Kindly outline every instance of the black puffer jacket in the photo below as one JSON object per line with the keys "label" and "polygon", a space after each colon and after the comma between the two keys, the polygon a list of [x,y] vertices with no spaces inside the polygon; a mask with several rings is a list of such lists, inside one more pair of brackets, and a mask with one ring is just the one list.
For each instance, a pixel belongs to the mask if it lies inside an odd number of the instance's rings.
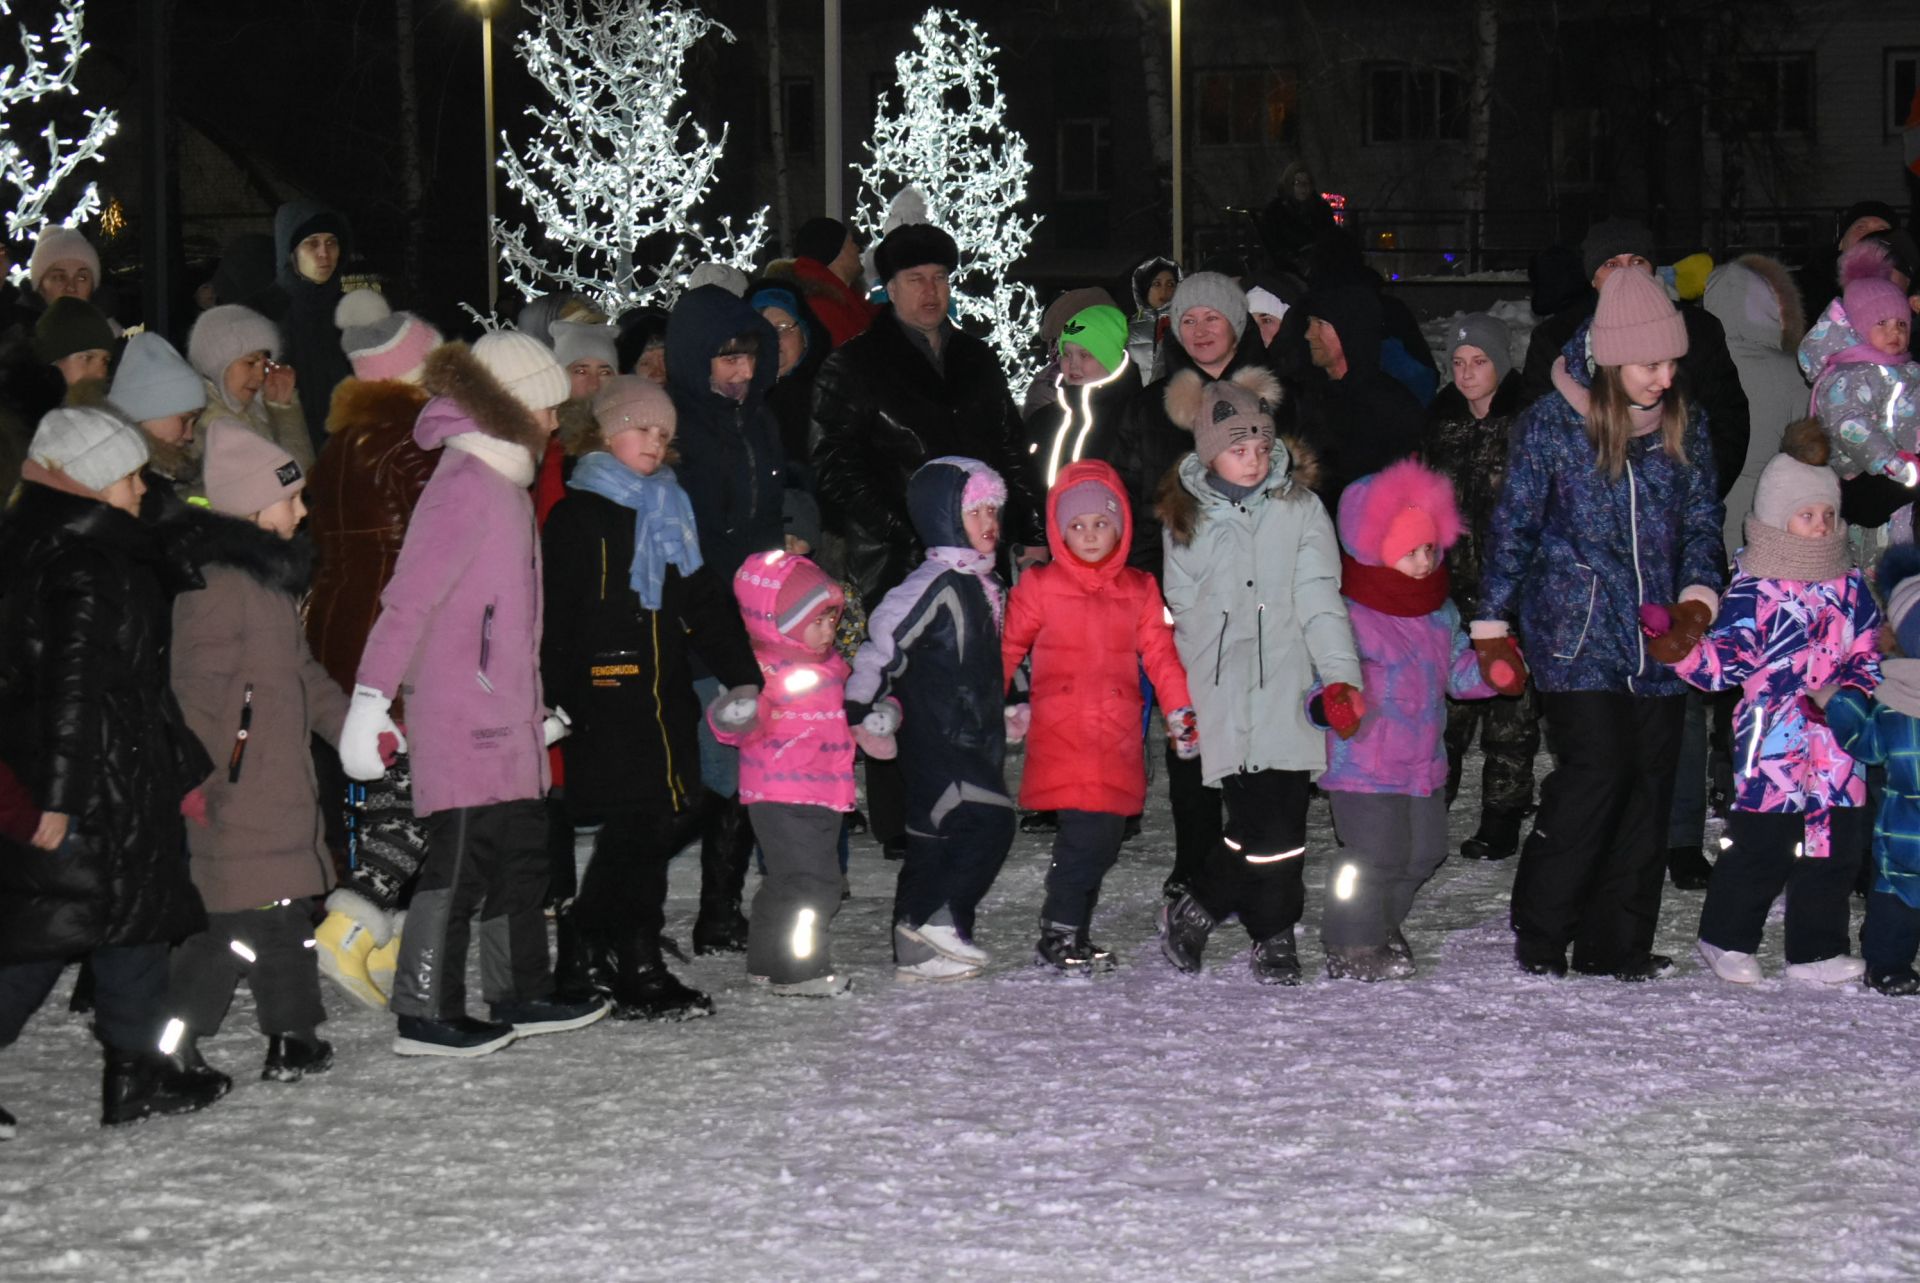
{"label": "black puffer jacket", "polygon": [[658,612],[645,610],[628,582],[635,537],[635,513],[597,494],[571,488],[551,511],[542,532],[544,606],[549,624],[542,637],[542,684],[548,701],[569,711],[574,731],[562,742],[569,812],[581,820],[639,811],[664,818],[694,805],[702,794],[696,728],[702,712],[693,691],[689,651],[726,687],[760,684],[760,675],[727,577],[708,561],[689,577],[667,568]]}
{"label": "black puffer jacket", "polygon": [[1425,413],[1412,391],[1381,368],[1381,350],[1386,334],[1385,311],[1380,293],[1367,282],[1349,278],[1330,288],[1317,288],[1302,307],[1330,325],[1338,336],[1347,362],[1346,375],[1336,380],[1314,366],[1299,372],[1295,385],[1295,431],[1317,454],[1322,463],[1321,479],[1315,488],[1330,514],[1335,514],[1345,486],[1413,452],[1419,447]]}
{"label": "black puffer jacket", "polygon": [[[1168,384],[1180,371],[1197,368],[1178,340],[1166,342],[1161,351],[1163,374],[1133,397],[1121,419],[1120,430],[1108,460],[1122,476],[1132,508],[1133,534],[1128,563],[1160,578],[1163,564],[1162,526],[1156,511],[1156,496],[1161,482],[1180,457],[1195,448],[1192,424],[1175,422],[1166,413],[1164,397]],[[1265,349],[1256,326],[1248,321],[1232,357],[1217,379],[1228,379],[1240,368],[1263,365]],[[1280,431],[1287,431],[1286,409],[1283,403]]]}
{"label": "black puffer jacket", "polygon": [[1486,418],[1478,420],[1455,384],[1442,387],[1429,411],[1422,452],[1427,466],[1451,478],[1463,524],[1461,536],[1446,554],[1452,598],[1465,620],[1477,619],[1482,559],[1491,535],[1493,512],[1506,476],[1511,426],[1525,404],[1520,370],[1511,370],[1497,387]]}
{"label": "black puffer jacket", "polygon": [[[1683,305],[1678,308],[1688,334],[1688,353],[1678,361],[1676,385],[1689,401],[1706,412],[1720,498],[1724,499],[1744,467],[1750,435],[1750,410],[1721,322],[1698,306]],[[1593,315],[1597,303],[1597,293],[1588,307],[1566,309],[1541,323],[1531,336],[1524,368],[1522,394],[1526,406],[1552,393],[1552,367],[1578,328]]]}
{"label": "black puffer jacket", "polygon": [[830,354],[816,379],[812,419],[813,461],[825,525],[847,540],[846,573],[864,602],[876,602],[911,570],[922,551],[906,506],[907,481],[923,463],[944,455],[980,459],[999,473],[1009,487],[1008,511],[1001,515],[1004,539],[1032,544],[1043,542],[1020,461],[1024,434],[998,360],[986,342],[950,328],[944,337],[943,371],[936,369],[888,308],[861,334]]}
{"label": "black puffer jacket", "polygon": [[[693,505],[702,557],[726,583],[749,554],[782,548],[784,540],[782,505],[786,467],[777,424],[766,398],[777,376],[778,346],[774,329],[746,303],[719,286],[703,286],[683,294],[670,315],[666,341],[668,389],[679,417],[675,445],[682,459],[677,474]],[[745,400],[737,403],[711,389],[711,361],[730,338],[751,333],[760,340],[754,371]]]}
{"label": "black puffer jacket", "polygon": [[53,854],[0,839],[0,964],[71,957],[102,946],[176,941],[204,927],[205,914],[190,877],[180,801],[211,772],[211,763],[182,718],[168,680],[169,606],[157,572],[160,554],[152,531],[132,517],[98,502],[29,482],[0,526],[0,756],[21,776],[40,808],[70,816],[69,841]]}

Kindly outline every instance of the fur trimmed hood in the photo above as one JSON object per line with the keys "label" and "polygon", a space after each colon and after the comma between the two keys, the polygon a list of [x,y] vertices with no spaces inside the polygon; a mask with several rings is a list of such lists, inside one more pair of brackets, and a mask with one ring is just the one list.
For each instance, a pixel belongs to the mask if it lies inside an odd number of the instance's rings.
{"label": "fur trimmed hood", "polygon": [[303,532],[288,540],[245,519],[194,507],[191,517],[194,537],[193,554],[199,568],[227,567],[241,572],[264,587],[297,598],[305,595],[310,585],[314,556],[310,540]]}
{"label": "fur trimmed hood", "polygon": [[415,444],[428,451],[442,447],[450,437],[473,431],[506,443],[521,445],[536,461],[544,455],[548,436],[535,421],[531,412],[474,357],[466,342],[452,342],[435,349],[425,360],[423,386],[433,398],[420,412],[413,433]]}
{"label": "fur trimmed hood", "polygon": [[1700,301],[1705,310],[1721,322],[1731,345],[1747,344],[1762,351],[1794,354],[1807,328],[1800,291],[1784,265],[1761,254],[1748,254],[1715,270]]}
{"label": "fur trimmed hood", "polygon": [[[1289,434],[1276,438],[1272,470],[1265,494],[1268,498],[1294,501],[1317,500],[1314,491],[1321,478],[1319,454],[1303,439]],[[1181,545],[1189,544],[1200,520],[1202,497],[1195,493],[1182,474],[1187,460],[1196,456],[1189,454],[1182,456],[1160,481],[1155,498],[1155,511],[1165,530]],[[1196,469],[1204,476],[1204,464]],[[1215,496],[1225,503],[1224,496]]]}
{"label": "fur trimmed hood", "polygon": [[344,429],[370,423],[413,423],[432,395],[423,386],[401,380],[365,380],[350,378],[337,385],[334,391],[325,430],[331,435]]}

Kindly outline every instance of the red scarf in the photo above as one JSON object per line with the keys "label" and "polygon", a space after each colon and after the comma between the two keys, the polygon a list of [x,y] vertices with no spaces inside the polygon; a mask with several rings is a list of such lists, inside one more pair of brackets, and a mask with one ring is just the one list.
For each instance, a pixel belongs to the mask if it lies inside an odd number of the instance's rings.
{"label": "red scarf", "polygon": [[1344,596],[1382,614],[1400,617],[1416,617],[1434,613],[1448,600],[1450,585],[1446,564],[1442,562],[1433,573],[1422,579],[1415,579],[1387,566],[1365,565],[1355,560],[1343,549],[1341,554],[1342,576],[1341,592]]}

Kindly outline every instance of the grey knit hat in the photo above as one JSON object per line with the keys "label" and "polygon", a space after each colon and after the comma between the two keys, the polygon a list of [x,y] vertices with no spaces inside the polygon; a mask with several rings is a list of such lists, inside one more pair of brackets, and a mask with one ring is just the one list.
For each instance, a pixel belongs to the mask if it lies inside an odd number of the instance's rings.
{"label": "grey knit hat", "polygon": [[188,339],[188,361],[205,378],[219,387],[230,364],[256,351],[266,351],[270,357],[277,356],[280,346],[279,330],[270,319],[249,308],[235,304],[215,306],[202,313],[193,326]]}
{"label": "grey knit hat", "polygon": [[199,375],[164,337],[150,331],[133,335],[126,344],[107,396],[114,406],[136,422],[148,422],[203,409],[206,403],[205,387]]}
{"label": "grey knit hat", "polygon": [[1460,347],[1467,346],[1475,348],[1485,354],[1495,367],[1497,380],[1503,380],[1513,367],[1511,352],[1511,330],[1505,322],[1491,313],[1469,313],[1455,322],[1449,331],[1448,346],[1449,360]]}
{"label": "grey knit hat", "polygon": [[56,408],[42,417],[27,451],[30,461],[61,474],[96,494],[143,467],[150,457],[145,435],[109,410],[94,407],[74,406]]}
{"label": "grey knit hat", "polygon": [[1237,341],[1243,332],[1248,319],[1245,291],[1230,278],[1220,273],[1202,271],[1189,275],[1177,285],[1170,307],[1170,318],[1175,338],[1179,335],[1181,322],[1185,312],[1194,307],[1208,307],[1226,317]]}

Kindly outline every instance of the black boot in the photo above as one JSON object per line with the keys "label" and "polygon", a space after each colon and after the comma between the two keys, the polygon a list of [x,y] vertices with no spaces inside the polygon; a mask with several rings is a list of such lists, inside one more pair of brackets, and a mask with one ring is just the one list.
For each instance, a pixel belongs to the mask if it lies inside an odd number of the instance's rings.
{"label": "black boot", "polygon": [[714,1006],[709,996],[682,983],[664,965],[657,939],[642,934],[614,952],[618,967],[612,984],[613,1018],[619,1020],[679,1021],[713,1014]]}
{"label": "black boot", "polygon": [[1479,827],[1475,834],[1461,843],[1460,855],[1468,859],[1493,861],[1508,858],[1518,851],[1521,819],[1520,815],[1491,811],[1483,811]]}
{"label": "black boot", "polygon": [[1056,832],[1058,827],[1058,811],[1033,811],[1022,814],[1019,824],[1020,831],[1028,834],[1051,833]]}
{"label": "black boot", "polygon": [[224,1095],[232,1082],[221,1074],[212,1079],[192,1077],[170,1059],[156,1052],[130,1052],[107,1048],[102,1084],[102,1126],[116,1126],[151,1117],[191,1112],[205,1108]]}
{"label": "black boot", "polygon": [[1679,889],[1693,891],[1706,890],[1711,878],[1712,866],[1698,845],[1671,847],[1668,852],[1668,871],[1673,885]]}
{"label": "black boot", "polygon": [[262,1080],[286,1083],[296,1082],[305,1077],[323,1073],[333,1065],[333,1049],[330,1043],[315,1036],[287,1034],[271,1036],[261,1076]]}
{"label": "black boot", "polygon": [[564,1001],[579,1001],[595,995],[609,995],[612,990],[613,969],[607,950],[594,948],[579,927],[570,903],[555,919],[555,937],[554,996]]}
{"label": "black boot", "polygon": [[1092,973],[1092,960],[1080,943],[1080,933],[1074,926],[1043,920],[1041,922],[1041,934],[1035,948],[1035,966],[1045,966],[1069,976],[1086,976]]}
{"label": "black boot", "polygon": [[755,840],[745,808],[736,795],[712,802],[702,831],[700,908],[691,938],[695,955],[743,952],[747,945],[748,923],[741,911],[741,896]]}
{"label": "black boot", "polygon": [[1115,970],[1119,964],[1111,950],[1099,945],[1091,940],[1088,927],[1081,927],[1077,935],[1077,944],[1080,951],[1088,958],[1092,971],[1097,974]]}
{"label": "black boot", "polygon": [[1217,923],[1190,893],[1183,893],[1175,902],[1163,906],[1160,914],[1161,930],[1160,941],[1164,956],[1181,972],[1191,974],[1201,971],[1206,940]]}
{"label": "black boot", "polygon": [[1255,979],[1261,984],[1292,986],[1300,985],[1302,979],[1293,930],[1288,928],[1256,943],[1252,950],[1250,962]]}

